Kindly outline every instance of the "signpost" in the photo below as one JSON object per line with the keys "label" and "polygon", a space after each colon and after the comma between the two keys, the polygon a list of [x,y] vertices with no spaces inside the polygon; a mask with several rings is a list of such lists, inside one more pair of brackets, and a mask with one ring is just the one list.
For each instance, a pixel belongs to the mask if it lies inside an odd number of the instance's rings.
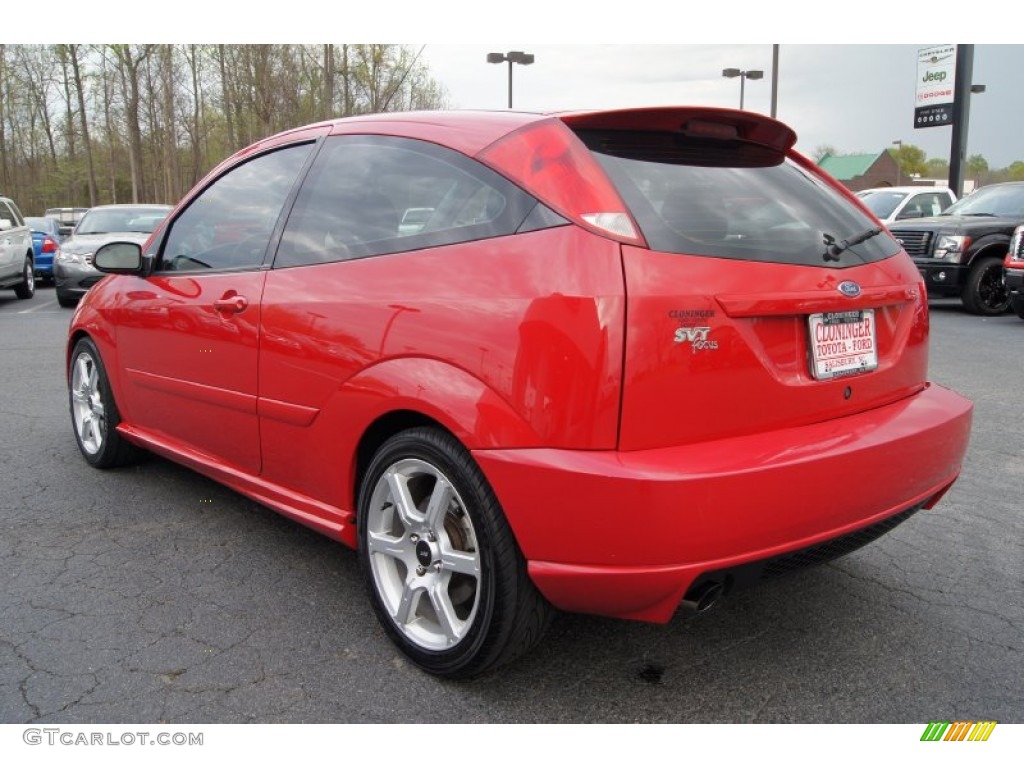
{"label": "signpost", "polygon": [[[949,186],[959,198],[963,193],[963,173],[966,154],[970,99],[973,75],[973,45],[941,45],[918,49],[917,77],[915,98],[914,129],[952,125],[952,133],[949,172]],[[985,86],[976,86],[979,93]]]}

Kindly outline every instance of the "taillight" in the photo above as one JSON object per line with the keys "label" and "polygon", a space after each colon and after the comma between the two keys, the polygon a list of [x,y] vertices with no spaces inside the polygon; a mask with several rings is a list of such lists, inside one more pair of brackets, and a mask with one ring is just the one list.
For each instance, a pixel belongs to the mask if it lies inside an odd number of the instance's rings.
{"label": "taillight", "polygon": [[42,251],[44,253],[52,253],[56,251],[59,245],[51,238],[47,236],[43,238]]}
{"label": "taillight", "polygon": [[1009,252],[1005,261],[1006,266],[1012,265],[1017,268],[1024,266],[1024,226],[1018,226],[1015,230],[1010,243]]}
{"label": "taillight", "polygon": [[529,125],[509,134],[483,150],[477,158],[522,186],[556,211],[586,228],[631,244],[646,245],[624,203],[608,177],[586,147],[560,120],[551,119]]}

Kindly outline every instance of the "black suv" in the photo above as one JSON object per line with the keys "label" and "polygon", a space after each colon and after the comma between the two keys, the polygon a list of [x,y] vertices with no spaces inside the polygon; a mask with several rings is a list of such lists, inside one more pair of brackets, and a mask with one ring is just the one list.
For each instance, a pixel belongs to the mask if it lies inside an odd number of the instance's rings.
{"label": "black suv", "polygon": [[968,312],[981,315],[997,315],[1006,311],[1009,305],[1008,293],[1003,281],[1003,264],[1015,227],[1024,223],[1024,181],[986,186],[960,200],[938,216],[901,222],[890,230],[917,265],[923,276],[930,296],[959,296]]}

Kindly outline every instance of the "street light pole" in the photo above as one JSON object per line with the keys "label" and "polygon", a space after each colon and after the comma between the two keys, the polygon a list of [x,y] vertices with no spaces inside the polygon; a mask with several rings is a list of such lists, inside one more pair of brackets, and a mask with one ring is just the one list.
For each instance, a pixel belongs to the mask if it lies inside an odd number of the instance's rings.
{"label": "street light pole", "polygon": [[534,63],[536,56],[520,51],[510,51],[505,54],[499,53],[488,53],[486,59],[488,63],[499,64],[508,61],[508,109],[512,109],[513,103],[513,64],[529,65]]}
{"label": "street light pole", "polygon": [[745,80],[748,78],[752,80],[757,80],[763,78],[764,74],[763,70],[753,70],[745,71],[734,68],[727,68],[722,70],[722,75],[727,78],[732,78],[739,77],[741,85],[740,94],[740,109],[744,110],[745,86]]}
{"label": "street light pole", "polygon": [[901,175],[900,160],[899,153],[901,153],[902,147],[902,140],[896,140],[892,142],[892,145],[897,147],[896,166],[896,186],[900,186]]}

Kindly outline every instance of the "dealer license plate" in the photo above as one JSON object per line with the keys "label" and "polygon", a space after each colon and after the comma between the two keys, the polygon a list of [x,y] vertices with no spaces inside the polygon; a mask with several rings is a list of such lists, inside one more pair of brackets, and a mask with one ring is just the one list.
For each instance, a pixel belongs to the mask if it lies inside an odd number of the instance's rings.
{"label": "dealer license plate", "polygon": [[816,313],[808,316],[812,366],[812,375],[819,380],[825,380],[862,373],[876,369],[878,362],[874,310],[867,309],[839,312]]}

